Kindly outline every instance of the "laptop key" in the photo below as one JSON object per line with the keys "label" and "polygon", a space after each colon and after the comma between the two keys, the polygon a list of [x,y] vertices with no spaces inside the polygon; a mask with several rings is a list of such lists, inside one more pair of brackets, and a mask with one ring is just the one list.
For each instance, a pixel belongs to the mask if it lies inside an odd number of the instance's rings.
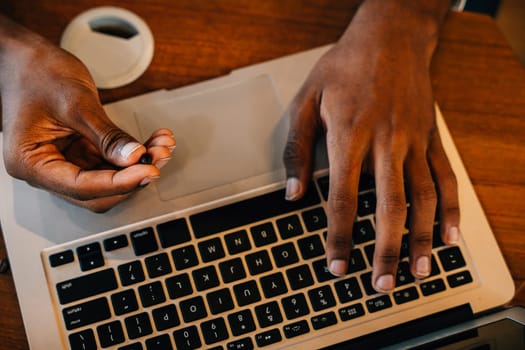
{"label": "laptop key", "polygon": [[130,236],[135,255],[138,256],[144,255],[155,251],[158,249],[158,245],[156,239],[153,229],[150,226],[141,230],[134,231],[130,233]]}
{"label": "laptop key", "polygon": [[109,323],[97,326],[97,332],[100,342],[101,346],[104,348],[116,345],[124,342],[125,339],[122,327],[120,321],[114,321]]}
{"label": "laptop key", "polygon": [[437,279],[432,281],[431,281],[420,284],[420,287],[423,295],[426,296],[432,295],[443,291],[446,289],[445,285],[442,279]]}
{"label": "laptop key", "polygon": [[346,321],[354,319],[359,317],[365,315],[365,312],[363,307],[361,303],[352,305],[341,308],[338,310],[340,317],[342,321]]}
{"label": "laptop key", "polygon": [[62,312],[67,331],[78,328],[104,320],[109,319],[111,315],[107,299],[103,297],[79,304],[63,309]]}
{"label": "laptop key", "polygon": [[175,331],[173,334],[177,350],[190,350],[200,348],[202,345],[198,332],[197,327],[195,326],[191,326]]}
{"label": "laptop key", "polygon": [[218,318],[203,322],[200,326],[204,338],[204,342],[208,345],[213,344],[228,338],[228,333],[227,328],[225,322],[223,318]]}
{"label": "laptop key", "polygon": [[258,289],[257,284],[254,280],[251,280],[234,286],[233,288],[236,299],[239,306],[243,306],[251,304],[260,301],[261,297]]}
{"label": "laptop key", "polygon": [[282,267],[288,265],[298,262],[299,260],[296,250],[293,243],[289,242],[278,246],[276,246],[271,249],[275,262],[278,267]]}
{"label": "laptop key", "polygon": [[318,207],[313,209],[305,211],[301,214],[306,227],[309,232],[316,231],[327,227],[327,220],[326,215],[322,207]]}
{"label": "laptop key", "polygon": [[140,261],[135,261],[118,266],[118,271],[121,282],[123,286],[126,286],[141,282],[145,280],[144,270],[143,269]]}
{"label": "laptop key", "polygon": [[283,308],[285,312],[287,319],[291,320],[308,314],[310,312],[305,296],[302,294],[296,294],[291,296],[283,298],[281,302],[282,302]]}
{"label": "laptop key", "polygon": [[147,350],[173,350],[173,348],[171,344],[171,341],[168,335],[164,334],[164,335],[157,336],[146,340],[146,346]]}
{"label": "laptop key", "polygon": [[175,266],[177,270],[181,270],[195,266],[199,263],[199,261],[195,249],[193,245],[190,245],[185,247],[174,249],[171,253]]}
{"label": "laptop key", "polygon": [[229,283],[246,277],[246,273],[241,259],[239,257],[219,263],[219,268],[222,278],[225,283]]}
{"label": "laptop key", "polygon": [[327,313],[315,316],[311,318],[312,327],[316,330],[322,329],[336,324],[337,320],[336,316],[334,312],[329,312]]}
{"label": "laptop key", "polygon": [[180,320],[177,314],[176,307],[172,304],[168,304],[168,305],[155,309],[152,312],[153,319],[157,330],[161,331],[175,327],[180,324]]}
{"label": "laptop key", "polygon": [[68,338],[71,350],[96,350],[97,346],[93,331],[91,329],[87,329],[82,331],[75,333],[70,334]]}
{"label": "laptop key", "polygon": [[233,299],[232,299],[230,291],[228,288],[224,288],[211,292],[206,295],[207,302],[211,313],[215,315],[227,311],[232,310],[234,307]]}
{"label": "laptop key", "polygon": [[305,260],[324,255],[325,251],[320,237],[318,234],[314,234],[299,240],[298,241],[299,248],[302,256]]}
{"label": "laptop key", "polygon": [[282,239],[286,239],[300,235],[304,234],[304,231],[297,215],[292,215],[287,217],[279,219],[276,222],[278,229]]}
{"label": "laptop key", "polygon": [[259,347],[264,347],[278,342],[282,340],[282,337],[280,332],[279,329],[272,329],[270,330],[262,333],[256,334],[255,338],[256,342]]}
{"label": "laptop key", "polygon": [[387,295],[382,295],[380,296],[366,301],[366,305],[369,312],[372,313],[376,312],[392,307],[392,303],[390,297]]}
{"label": "laptop key", "polygon": [[281,272],[276,273],[262,277],[260,281],[265,297],[268,298],[274,297],[286,293],[288,290],[284,278]]}
{"label": "laptop key", "polygon": [[245,259],[249,270],[251,275],[257,275],[269,271],[273,268],[268,252],[264,250],[256,252],[246,255]]}
{"label": "laptop key", "polygon": [[251,338],[246,337],[227,344],[227,350],[250,350],[254,349],[253,343],[251,339]]}
{"label": "laptop key", "polygon": [[228,321],[233,335],[236,336],[242,335],[246,333],[254,331],[256,327],[254,322],[253,317],[249,309],[248,309],[237,312],[228,315]]}
{"label": "laptop key", "polygon": [[352,235],[354,244],[359,244],[371,241],[375,239],[375,233],[374,229],[370,220],[366,219],[361,221],[354,222],[353,231]]}
{"label": "laptop key", "polygon": [[324,310],[324,309],[335,306],[336,302],[333,294],[331,289],[329,285],[326,285],[321,287],[313,289],[308,291],[308,295],[313,309],[316,311]]}
{"label": "laptop key", "polygon": [[314,281],[308,265],[300,265],[290,269],[286,270],[286,274],[292,290],[296,290],[304,288],[313,285]]}
{"label": "laptop key", "polygon": [[312,267],[313,265],[314,272],[318,281],[320,282],[324,282],[333,279],[337,278],[337,276],[336,276],[330,272],[327,266],[326,262],[326,258],[322,258],[313,262]]}
{"label": "laptop key", "polygon": [[136,299],[135,293],[133,289],[129,289],[118,293],[111,295],[111,299],[114,311],[116,315],[122,315],[131,312],[136,311],[138,308],[137,297]]}
{"label": "laptop key", "polygon": [[150,334],[153,332],[148,314],[145,312],[138,314],[126,318],[124,321],[128,335],[129,339],[134,339],[142,337]]}
{"label": "laptop key", "polygon": [[366,268],[366,264],[364,260],[363,255],[360,249],[356,248],[351,250],[350,257],[347,274],[349,274],[357,272],[365,269]]}
{"label": "laptop key", "polygon": [[185,219],[181,218],[167,222],[157,225],[157,230],[162,247],[165,248],[181,244],[187,242],[191,240],[190,232],[187,224]]}
{"label": "laptop key", "polygon": [[277,237],[275,231],[271,222],[270,222],[252,227],[250,231],[256,247],[259,247],[273,243],[277,241]]}
{"label": "laptop key", "polygon": [[165,283],[168,291],[169,297],[172,299],[176,299],[190,294],[194,291],[188,274],[184,273],[183,274],[177,275],[166,279]]}
{"label": "laptop key", "polygon": [[104,260],[101,249],[100,243],[97,242],[86,245],[80,246],[77,249],[77,253],[81,270],[86,271],[94,269],[99,267],[104,266]]}
{"label": "laptop key", "polygon": [[357,215],[360,217],[366,216],[374,213],[376,208],[376,197],[375,192],[369,192],[362,194],[358,195],[358,202]]}
{"label": "laptop key", "polygon": [[303,320],[287,325],[283,327],[283,331],[285,335],[286,338],[291,338],[296,337],[309,332],[310,330],[308,323],[304,320]]}
{"label": "laptop key", "polygon": [[262,328],[265,328],[282,322],[283,320],[277,301],[271,301],[271,302],[257,306],[255,309],[256,316],[258,320],[259,324]]}
{"label": "laptop key", "polygon": [[172,272],[172,270],[168,255],[165,253],[161,253],[156,255],[148,257],[145,260],[146,267],[148,271],[148,273],[151,278],[156,278],[168,274]]}
{"label": "laptop key", "polygon": [[49,262],[51,267],[55,267],[67,264],[74,261],[74,256],[73,252],[70,248],[69,250],[64,251],[50,255],[49,258]]}
{"label": "laptop key", "polygon": [[402,286],[411,283],[415,280],[410,271],[409,261],[401,261],[398,266],[396,277],[396,287]]}
{"label": "laptop key", "polygon": [[199,319],[205,318],[207,315],[205,304],[201,295],[193,298],[185,300],[180,302],[179,306],[181,310],[181,313],[185,322],[189,323]]}
{"label": "laptop key", "polygon": [[216,270],[215,266],[211,265],[192,271],[192,276],[197,290],[200,291],[206,290],[217,286],[220,284],[218,276]]}
{"label": "laptop key", "polygon": [[215,238],[200,242],[199,241],[198,246],[201,257],[204,262],[208,262],[219,259],[223,258],[225,256],[225,252],[221,240],[218,238]]}
{"label": "laptop key", "polygon": [[454,275],[447,276],[447,280],[451,288],[455,288],[462,285],[470,283],[473,281],[472,277],[469,271],[465,270],[458,273],[452,274]]}
{"label": "laptop key", "polygon": [[357,278],[352,277],[339,281],[337,281],[334,285],[336,292],[341,303],[345,303],[349,302],[353,300],[359,299],[362,297],[362,293],[358,283]]}
{"label": "laptop key", "polygon": [[104,240],[103,243],[104,248],[107,252],[116,250],[128,246],[128,241],[126,235],[122,234],[122,235],[115,236]]}
{"label": "laptop key", "polygon": [[466,264],[459,247],[455,246],[439,251],[438,255],[445,271],[449,271],[460,268],[465,266]]}
{"label": "laptop key", "polygon": [[251,244],[248,238],[247,232],[245,230],[241,230],[228,234],[224,237],[228,251],[232,255],[240,253],[251,249]]}
{"label": "laptop key", "polygon": [[161,283],[162,282],[156,281],[154,282],[140,286],[138,290],[143,307],[147,307],[163,303],[166,299]]}
{"label": "laptop key", "polygon": [[394,299],[396,303],[397,304],[402,304],[410,301],[415,300],[420,297],[419,296],[416,287],[412,286],[413,287],[409,287],[402,290],[396,291],[393,294]]}
{"label": "laptop key", "polygon": [[65,304],[83,299],[103,293],[116,289],[118,286],[114,270],[112,269],[107,269],[61,282],[56,285],[57,293],[61,304]]}

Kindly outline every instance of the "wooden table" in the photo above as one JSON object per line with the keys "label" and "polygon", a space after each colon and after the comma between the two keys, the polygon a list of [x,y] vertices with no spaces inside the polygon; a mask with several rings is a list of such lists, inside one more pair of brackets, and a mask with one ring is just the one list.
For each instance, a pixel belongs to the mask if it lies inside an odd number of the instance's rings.
{"label": "wooden table", "polygon": [[[525,164],[525,72],[493,20],[485,16],[465,13],[452,13],[447,20],[441,35],[440,46],[432,66],[432,79],[436,98],[440,106],[514,278],[517,292],[512,304],[525,305]],[[128,0],[125,6],[142,17],[150,26],[155,38],[155,55],[151,66],[140,79],[128,86],[108,91],[101,91],[101,99],[105,103],[162,88],[174,88],[222,75],[235,68],[334,42],[344,30],[354,11],[356,0],[311,0],[263,1],[241,0],[206,1]],[[103,5],[119,5],[119,1],[58,1],[5,0],[0,3],[0,11],[57,43],[64,28],[75,15],[91,7]],[[0,275],[0,348],[14,350],[28,348],[11,275]],[[4,243],[0,240],[0,257],[5,254]]]}

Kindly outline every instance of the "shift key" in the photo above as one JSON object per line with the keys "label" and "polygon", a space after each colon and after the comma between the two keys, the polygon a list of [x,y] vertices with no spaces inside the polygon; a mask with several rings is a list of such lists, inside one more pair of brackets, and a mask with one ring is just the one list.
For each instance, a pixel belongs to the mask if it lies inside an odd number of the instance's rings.
{"label": "shift key", "polygon": [[118,286],[114,270],[112,269],[107,269],[72,279],[58,283],[56,286],[57,293],[61,304],[65,304],[100,294],[117,288]]}

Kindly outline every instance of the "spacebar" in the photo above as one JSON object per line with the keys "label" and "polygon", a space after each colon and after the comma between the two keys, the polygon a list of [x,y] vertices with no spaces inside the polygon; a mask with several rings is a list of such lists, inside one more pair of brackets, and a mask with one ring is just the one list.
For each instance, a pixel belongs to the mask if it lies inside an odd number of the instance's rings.
{"label": "spacebar", "polygon": [[316,204],[320,203],[320,197],[316,191],[314,183],[310,183],[304,197],[296,201],[289,201],[285,200],[285,189],[279,190],[259,196],[200,213],[190,216],[190,221],[196,237],[199,238],[212,235],[216,233],[276,216],[309,207]]}

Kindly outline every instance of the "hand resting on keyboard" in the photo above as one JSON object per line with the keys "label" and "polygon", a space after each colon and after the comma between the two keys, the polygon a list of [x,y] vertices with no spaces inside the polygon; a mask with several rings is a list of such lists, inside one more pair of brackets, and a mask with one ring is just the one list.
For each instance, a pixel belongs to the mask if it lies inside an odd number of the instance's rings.
{"label": "hand resting on keyboard", "polygon": [[327,209],[328,223],[327,262],[333,274],[342,275],[347,271],[352,243],[352,224],[356,215],[358,183],[362,171],[372,172],[375,177],[377,201],[376,214],[377,237],[372,282],[377,291],[391,291],[395,285],[402,235],[407,215],[407,197],[411,205],[409,210],[410,248],[410,271],[415,278],[429,277],[431,270],[432,229],[435,216],[438,194],[442,240],[453,245],[459,238],[459,212],[456,179],[444,151],[436,125],[429,67],[436,46],[440,26],[447,10],[447,3],[434,1],[414,5],[402,2],[365,1],[360,7],[345,33],[336,45],[320,59],[288,109],[291,127],[284,157],[287,169],[287,197],[292,200],[302,197],[311,178],[313,151],[316,139],[320,134],[325,133],[330,167],[330,190]]}

